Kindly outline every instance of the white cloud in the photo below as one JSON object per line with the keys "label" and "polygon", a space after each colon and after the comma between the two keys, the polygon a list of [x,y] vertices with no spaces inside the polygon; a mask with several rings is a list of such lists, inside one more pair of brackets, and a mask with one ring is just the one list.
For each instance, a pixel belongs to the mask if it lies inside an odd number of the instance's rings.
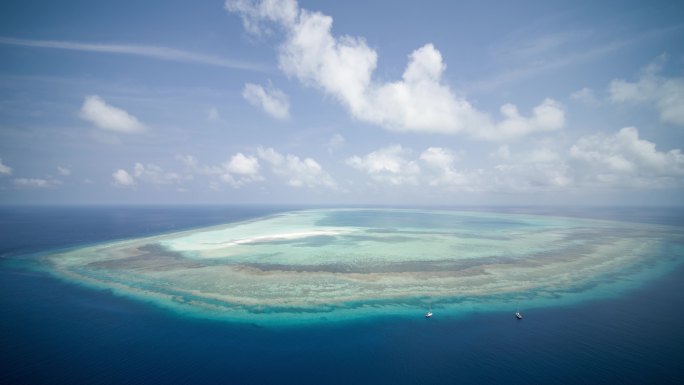
{"label": "white cloud", "polygon": [[609,86],[610,97],[613,102],[618,103],[632,102],[633,103],[653,103],[660,113],[660,117],[663,121],[679,125],[684,125],[684,77],[672,78],[663,77],[659,75],[666,59],[666,55],[662,55],[653,62],[643,69],[637,81],[632,83],[622,79],[617,79],[612,81]]}
{"label": "white cloud", "polygon": [[439,133],[445,134],[472,133],[478,128],[492,125],[487,115],[475,109],[467,100],[456,97],[450,88],[442,82],[441,78],[446,66],[442,61],[441,53],[430,43],[412,52],[401,80],[383,84],[370,84],[361,96],[365,99],[364,103],[356,103],[350,104],[352,114],[359,119],[380,125],[390,130]]}
{"label": "white cloud", "polygon": [[187,172],[196,174],[205,175],[218,175],[225,171],[222,166],[212,166],[201,164],[197,159],[197,158],[191,155],[178,155],[176,158],[181,161],[184,165]]}
{"label": "white cloud", "polygon": [[450,150],[445,148],[434,147],[430,147],[423,152],[420,156],[421,160],[432,166],[443,168],[451,167],[459,158],[457,154]]}
{"label": "white cloud", "polygon": [[264,149],[262,146],[257,149],[258,156],[272,165],[277,166],[281,165],[284,160],[284,156],[279,153],[272,148],[268,148]]}
{"label": "white cloud", "polygon": [[588,106],[595,106],[601,104],[596,97],[594,91],[590,88],[585,87],[575,92],[570,95],[571,99],[579,102]]}
{"label": "white cloud", "polygon": [[517,138],[525,136],[535,132],[547,132],[561,129],[564,124],[564,112],[562,106],[557,102],[551,99],[546,99],[539,105],[534,108],[532,116],[528,118],[520,115],[516,106],[509,104],[503,105],[500,110],[501,113],[505,118],[494,126],[484,126],[474,135],[480,138],[495,141],[503,141]]}
{"label": "white cloud", "polygon": [[63,176],[67,176],[71,175],[71,170],[65,167],[59,166],[57,166],[57,170],[59,174]]}
{"label": "white cloud", "polygon": [[528,192],[561,191],[572,188],[574,182],[572,169],[568,165],[564,155],[565,151],[552,143],[536,143],[532,145],[533,150],[514,152],[507,146],[500,146],[491,156],[496,160],[496,164],[490,169],[485,171],[482,181],[482,190],[510,193],[508,192]]}
{"label": "white cloud", "polygon": [[119,169],[112,174],[114,181],[115,186],[127,187],[135,185],[135,181],[133,177],[127,171],[122,169]]}
{"label": "white cloud", "polygon": [[409,184],[414,185],[418,184],[418,180],[421,170],[417,162],[413,160],[408,159],[412,152],[410,149],[406,149],[398,145],[393,145],[373,151],[364,156],[354,156],[346,159],[346,164],[369,175],[373,180],[389,183],[395,185]]}
{"label": "white cloud", "polygon": [[158,165],[149,163],[144,166],[142,163],[136,162],[133,169],[133,174],[136,179],[148,183],[157,185],[180,184],[191,177],[182,175],[176,172],[164,171],[164,169]]}
{"label": "white cloud", "polygon": [[14,185],[21,188],[52,188],[62,183],[58,180],[53,179],[31,178],[17,178],[13,180]]}
{"label": "white cloud", "polygon": [[425,189],[431,189],[438,187],[449,190],[470,191],[479,191],[481,187],[481,170],[470,171],[457,169],[456,164],[461,158],[455,151],[440,147],[431,147],[423,151],[415,160],[412,156],[413,151],[400,145],[391,145],[374,151],[364,156],[354,156],[347,159],[346,164],[360,171],[364,172],[374,181],[393,186],[405,185],[414,186]]}
{"label": "white cloud", "polygon": [[480,178],[481,170],[467,171],[457,169],[455,164],[460,160],[460,156],[450,149],[438,147],[431,147],[422,152],[419,158],[426,166],[424,176],[429,186],[443,186],[464,191],[476,191],[482,188]]}
{"label": "white cloud", "polygon": [[644,189],[668,187],[684,184],[684,156],[679,149],[662,152],[657,150],[655,144],[639,138],[638,129],[628,126],[613,134],[601,134],[584,136],[568,147],[552,142],[541,143],[533,145],[534,150],[513,152],[508,146],[502,146],[491,156],[498,162],[493,168],[485,171],[483,188],[490,191],[511,192],[562,191],[587,188],[614,189]]}
{"label": "white cloud", "polygon": [[246,156],[240,152],[239,152],[233,156],[230,161],[224,163],[222,168],[226,171],[221,176],[222,180],[230,184],[234,187],[239,187],[245,184],[265,180],[260,174],[260,167],[258,159],[253,156]]}
{"label": "white cloud", "polygon": [[242,93],[243,97],[253,106],[263,109],[266,113],[275,118],[281,120],[289,119],[289,101],[287,95],[280,90],[272,87],[265,88],[260,85],[250,83],[246,83]]}
{"label": "white cloud", "polygon": [[100,128],[121,133],[140,133],[146,130],[146,127],[135,117],[131,115],[126,111],[108,104],[97,95],[86,96],[79,114],[81,118],[94,124]]}
{"label": "white cloud", "polygon": [[570,156],[575,162],[575,169],[580,179],[589,184],[611,185],[616,187],[627,186],[644,188],[661,187],[681,183],[684,176],[684,156],[679,148],[665,152],[657,151],[655,144],[639,138],[638,130],[633,127],[627,127],[612,135],[593,135],[580,138],[571,148],[569,152]]}
{"label": "white cloud", "polygon": [[[457,97],[442,80],[442,74],[446,68],[440,52],[431,44],[427,44],[412,53],[401,80],[385,83],[372,81],[372,75],[377,65],[377,53],[367,45],[363,39],[347,36],[335,37],[331,34],[333,18],[322,13],[299,9],[295,0],[270,0],[264,1],[228,0],[225,8],[240,15],[247,31],[262,33],[267,22],[274,23],[285,30],[286,39],[279,48],[279,67],[289,76],[296,77],[304,84],[318,88],[333,96],[346,107],[354,118],[384,127],[389,130],[454,134],[462,133],[486,140],[506,139],[541,131],[555,130],[563,126],[564,120],[563,109],[555,102],[548,100],[535,108],[533,117],[526,118],[516,115],[496,123],[485,113],[478,111],[465,99]],[[513,111],[512,105],[506,105],[506,111]]]}
{"label": "white cloud", "polygon": [[222,166],[213,166],[202,164],[199,162],[197,158],[191,155],[178,155],[177,157],[184,165],[188,173],[198,174],[203,175],[215,175],[220,174],[225,171]]}
{"label": "white cloud", "polygon": [[148,57],[165,60],[181,62],[197,63],[235,69],[257,71],[266,71],[266,67],[258,64],[242,62],[234,60],[180,50],[166,47],[123,44],[86,43],[65,41],[21,39],[14,38],[0,37],[0,44],[5,44],[29,47],[56,49],[90,52],[95,52],[117,54],[124,54]]}
{"label": "white cloud", "polygon": [[658,151],[654,143],[639,138],[637,129],[628,127],[610,135],[601,134],[585,136],[568,145],[559,141],[547,140],[520,144],[522,149],[514,150],[508,145],[502,145],[490,154],[490,162],[477,162],[477,168],[467,168],[467,159],[461,159],[463,155],[445,147],[428,147],[416,158],[411,150],[400,145],[393,145],[373,151],[364,156],[354,156],[347,159],[346,164],[364,173],[373,181],[391,186],[404,185],[417,186],[423,189],[437,188],[441,191],[452,191],[510,193],[565,192],[582,189],[652,189],[684,186],[684,155],[680,149]]}
{"label": "white cloud", "polygon": [[301,158],[292,154],[282,155],[272,148],[267,148],[259,147],[257,150],[258,157],[271,165],[271,171],[276,175],[287,180],[288,185],[295,187],[307,187],[311,188],[319,186],[335,189],[337,187],[336,183],[330,175],[324,171],[318,162],[311,158]]}
{"label": "white cloud", "polygon": [[1,157],[0,160],[0,174],[5,175],[10,175],[12,172],[12,168],[8,166],[3,163]]}
{"label": "white cloud", "polygon": [[224,5],[225,9],[231,12],[238,13],[242,19],[244,28],[249,32],[256,35],[268,34],[272,32],[268,27],[264,25],[263,20],[288,24],[293,23],[299,12],[298,6],[296,0],[266,0],[262,1],[244,0],[226,0]]}
{"label": "white cloud", "polygon": [[232,173],[242,175],[257,175],[259,172],[259,162],[257,158],[252,156],[246,156],[239,152],[232,157],[230,161],[226,165],[226,170]]}
{"label": "white cloud", "polygon": [[218,181],[230,184],[233,188],[238,188],[246,184],[265,180],[260,173],[260,165],[257,158],[253,156],[247,156],[239,152],[232,156],[230,160],[218,165],[208,165],[202,164],[192,155],[179,156],[177,157],[185,166],[186,170],[190,175],[197,174],[218,179],[210,182],[211,188],[215,190],[219,189]]}
{"label": "white cloud", "polygon": [[131,186],[141,183],[158,186],[174,186],[175,191],[185,190],[183,185],[199,176],[208,178],[211,188],[218,190],[221,183],[226,183],[234,188],[238,188],[247,184],[265,180],[260,173],[260,167],[258,159],[254,156],[247,156],[239,152],[226,161],[219,165],[209,165],[201,164],[193,155],[175,156],[184,165],[184,169],[180,171],[168,171],[158,165],[151,163],[144,164],[136,161],[131,172],[121,169],[117,170],[113,175],[115,186]]}

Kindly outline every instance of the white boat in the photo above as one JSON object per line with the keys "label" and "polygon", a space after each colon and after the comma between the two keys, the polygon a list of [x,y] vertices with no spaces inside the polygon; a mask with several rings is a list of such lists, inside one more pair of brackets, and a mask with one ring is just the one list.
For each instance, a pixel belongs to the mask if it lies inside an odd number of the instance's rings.
{"label": "white boat", "polygon": [[515,317],[519,320],[521,320],[523,317],[519,310],[519,308],[518,306],[515,313]]}
{"label": "white boat", "polygon": [[433,315],[431,308],[431,307],[430,305],[429,311],[425,314],[425,318],[431,318]]}

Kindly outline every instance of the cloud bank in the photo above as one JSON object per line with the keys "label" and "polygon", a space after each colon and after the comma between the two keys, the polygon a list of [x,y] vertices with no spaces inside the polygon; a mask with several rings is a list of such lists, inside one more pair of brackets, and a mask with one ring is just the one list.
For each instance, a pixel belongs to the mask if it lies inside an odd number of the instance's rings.
{"label": "cloud bank", "polygon": [[583,136],[567,148],[549,142],[536,144],[534,150],[514,151],[507,145],[503,145],[489,156],[495,162],[490,166],[473,169],[460,164],[462,157],[455,151],[442,147],[429,147],[417,156],[411,150],[400,145],[393,145],[376,150],[362,156],[352,156],[345,161],[347,165],[365,174],[374,182],[391,186],[404,185],[439,187],[448,191],[513,193],[518,192],[570,191],[580,188],[618,189],[626,188],[653,189],[684,186],[684,155],[679,148],[668,151],[658,151],[654,143],[641,139],[636,128],[626,127],[613,134],[602,134]]}
{"label": "cloud bank", "polygon": [[622,187],[655,188],[669,186],[681,182],[684,175],[684,155],[679,148],[665,152],[658,151],[655,144],[639,138],[638,130],[632,126],[621,129],[617,134],[607,136],[600,134],[581,138],[571,148],[569,152],[571,158],[580,162],[576,169],[578,179],[589,184],[606,184]]}

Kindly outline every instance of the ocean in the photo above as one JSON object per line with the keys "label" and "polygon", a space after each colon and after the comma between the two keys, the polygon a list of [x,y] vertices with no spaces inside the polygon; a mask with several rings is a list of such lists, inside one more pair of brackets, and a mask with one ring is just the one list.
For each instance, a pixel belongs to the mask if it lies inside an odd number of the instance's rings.
{"label": "ocean", "polygon": [[[386,384],[521,383],[648,383],[683,383],[684,341],[684,269],[681,265],[663,276],[612,297],[526,309],[523,321],[515,321],[510,310],[477,310],[462,318],[444,317],[374,317],[338,322],[271,327],[260,323],[231,322],[188,316],[142,300],[131,299],[106,289],[95,289],[67,282],[32,267],[38,259],[49,252],[120,239],[128,239],[251,219],[294,209],[290,207],[160,207],[0,207],[0,312],[0,384],[43,384],[208,383],[253,384],[276,383],[318,384],[379,383]],[[616,220],[684,227],[683,210],[646,208],[535,209],[497,207],[468,210],[551,215]]]}

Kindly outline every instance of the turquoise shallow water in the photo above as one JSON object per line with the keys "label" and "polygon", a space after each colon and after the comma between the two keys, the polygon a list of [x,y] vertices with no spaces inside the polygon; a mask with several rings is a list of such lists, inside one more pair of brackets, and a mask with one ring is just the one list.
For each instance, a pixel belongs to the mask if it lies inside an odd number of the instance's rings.
{"label": "turquoise shallow water", "polygon": [[412,317],[430,307],[443,316],[459,318],[475,311],[500,311],[520,302],[526,308],[559,306],[599,297],[613,296],[671,271],[682,261],[681,228],[671,226],[556,216],[446,210],[369,209],[318,209],[286,212],[229,224],[78,248],[44,257],[48,270],[59,277],[89,286],[111,289],[118,294],[154,303],[186,315],[272,325],[337,321],[390,315]]}

